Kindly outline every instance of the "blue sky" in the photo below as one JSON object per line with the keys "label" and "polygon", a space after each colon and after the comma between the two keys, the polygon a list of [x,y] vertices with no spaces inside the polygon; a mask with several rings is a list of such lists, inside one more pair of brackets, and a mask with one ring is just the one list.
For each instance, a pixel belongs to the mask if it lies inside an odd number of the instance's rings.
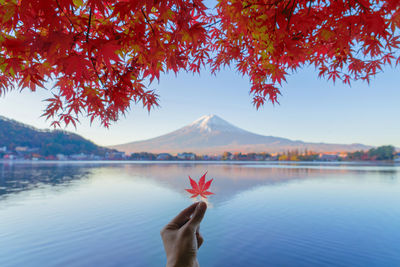
{"label": "blue sky", "polygon": [[[363,82],[353,83],[351,87],[339,83],[335,85],[322,79],[318,79],[316,71],[312,68],[305,68],[290,76],[286,84],[283,84],[282,95],[279,99],[280,105],[267,104],[257,111],[251,103],[249,78],[240,76],[235,70],[227,69],[213,76],[204,70],[200,75],[181,73],[176,77],[173,73],[162,76],[159,83],[153,83],[150,88],[155,89],[160,96],[160,106],[149,113],[140,106],[133,106],[126,116],[107,129],[100,126],[98,122],[90,126],[89,120],[83,119],[76,130],[72,127],[66,128],[102,145],[110,145],[151,138],[172,131],[189,123],[201,116],[209,114],[216,114],[235,125],[258,134],[278,136],[303,141],[339,143],[362,143],[372,145],[392,144],[400,148],[400,80],[399,69],[387,68],[384,73],[378,75],[369,85]],[[50,96],[50,91],[43,89],[31,94],[27,89],[20,93],[16,91],[8,93],[0,98],[0,114],[39,128],[49,128],[50,122],[40,117],[46,105],[42,100]]]}

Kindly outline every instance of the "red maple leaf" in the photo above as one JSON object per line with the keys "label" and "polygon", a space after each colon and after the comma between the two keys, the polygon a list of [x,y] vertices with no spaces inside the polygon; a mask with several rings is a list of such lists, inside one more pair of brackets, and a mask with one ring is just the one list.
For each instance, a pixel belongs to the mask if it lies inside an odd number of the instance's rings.
{"label": "red maple leaf", "polygon": [[[281,84],[288,76],[304,66],[313,66],[319,70],[319,76],[334,81],[340,80],[347,84],[351,81],[364,80],[368,82],[396,57],[396,65],[400,63],[400,0],[350,0],[346,1],[310,0],[220,0],[216,1],[196,0],[176,0],[166,1],[144,0],[34,0],[0,0],[0,95],[14,89],[27,87],[34,91],[52,81],[62,106],[55,102],[47,107],[44,116],[55,121],[54,125],[78,122],[78,117],[88,115],[92,122],[96,117],[106,127],[123,115],[132,105],[141,103],[149,110],[158,105],[158,98],[154,90],[147,89],[154,79],[160,80],[161,73],[188,71],[193,73],[209,69],[213,75],[227,65],[236,68],[241,74],[249,76],[254,105],[258,109],[266,102],[278,103]],[[206,2],[215,2],[214,7],[208,8]]]}
{"label": "red maple leaf", "polygon": [[191,198],[193,198],[199,196],[199,195],[204,198],[208,198],[206,197],[215,193],[213,193],[209,191],[207,191],[209,188],[213,180],[214,179],[208,180],[210,181],[205,182],[205,177],[207,173],[207,172],[203,174],[203,175],[199,180],[199,181],[197,184],[189,175],[189,178],[192,189],[184,189],[191,194],[192,194]]}

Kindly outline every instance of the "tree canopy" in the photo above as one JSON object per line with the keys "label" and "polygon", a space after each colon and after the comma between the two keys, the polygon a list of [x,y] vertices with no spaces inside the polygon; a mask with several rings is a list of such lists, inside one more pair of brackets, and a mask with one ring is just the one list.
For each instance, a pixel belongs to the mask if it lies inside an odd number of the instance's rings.
{"label": "tree canopy", "polygon": [[215,74],[223,66],[231,66],[250,79],[254,106],[258,108],[267,101],[278,102],[279,88],[289,74],[304,66],[314,66],[319,76],[333,81],[340,80],[347,84],[360,79],[369,82],[370,78],[380,72],[385,64],[399,63],[400,0],[218,0],[215,7],[207,8],[202,0],[0,0],[0,95],[15,88],[29,88],[33,91],[51,81],[54,85],[44,116],[53,120],[53,125],[75,123],[82,114],[87,115],[93,120],[98,118],[105,127],[124,113],[133,103],[141,103],[149,110],[158,104],[157,94],[148,88],[153,79],[160,79],[160,73],[186,71],[195,73],[208,68]]}

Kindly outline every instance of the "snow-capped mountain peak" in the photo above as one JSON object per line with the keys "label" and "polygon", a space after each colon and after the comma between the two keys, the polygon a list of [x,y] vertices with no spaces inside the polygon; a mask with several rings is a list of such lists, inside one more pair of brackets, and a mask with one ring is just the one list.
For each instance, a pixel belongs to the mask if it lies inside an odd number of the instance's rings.
{"label": "snow-capped mountain peak", "polygon": [[196,120],[187,127],[196,128],[204,132],[220,131],[225,132],[241,132],[245,131],[233,125],[219,117],[219,116],[212,114],[213,115],[209,115],[203,116]]}

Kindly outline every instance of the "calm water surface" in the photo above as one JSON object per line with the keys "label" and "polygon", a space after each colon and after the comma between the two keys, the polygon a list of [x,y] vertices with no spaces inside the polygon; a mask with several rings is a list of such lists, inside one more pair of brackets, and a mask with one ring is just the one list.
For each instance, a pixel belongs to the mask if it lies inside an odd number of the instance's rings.
{"label": "calm water surface", "polygon": [[252,163],[137,163],[133,162],[107,163],[0,163],[0,266],[163,266],[165,259],[159,231],[176,213],[192,203],[184,189],[188,187],[187,174],[197,178],[208,169],[208,178],[215,178],[211,190],[217,194],[210,198],[209,207],[201,228],[205,242],[199,253],[199,260],[202,266],[400,266],[400,167],[392,165],[375,166],[362,164]]}

